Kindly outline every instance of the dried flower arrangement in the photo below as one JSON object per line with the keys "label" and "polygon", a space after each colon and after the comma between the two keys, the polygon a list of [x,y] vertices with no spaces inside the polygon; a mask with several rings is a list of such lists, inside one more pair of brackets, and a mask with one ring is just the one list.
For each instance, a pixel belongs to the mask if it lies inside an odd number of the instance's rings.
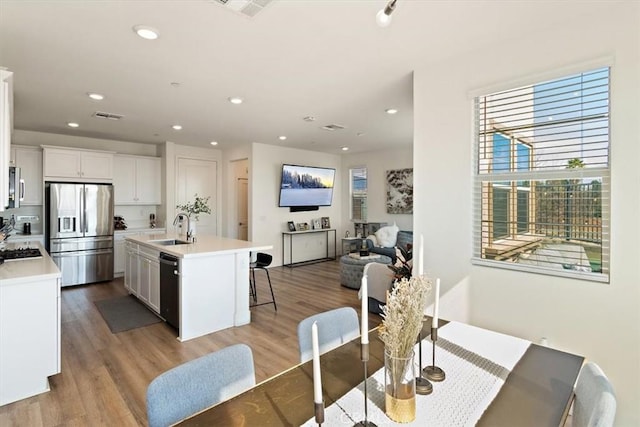
{"label": "dried flower arrangement", "polygon": [[383,321],[379,331],[379,337],[385,344],[385,351],[392,357],[406,358],[411,355],[419,333],[421,329],[427,297],[431,289],[431,281],[423,276],[413,276],[408,278],[404,277],[396,281],[393,290],[388,294],[387,303],[383,310]]}
{"label": "dried flower arrangement", "polygon": [[190,217],[193,215],[195,220],[199,219],[198,215],[203,213],[210,214],[211,210],[208,203],[210,196],[204,197],[200,197],[196,192],[195,199],[194,203],[188,202],[182,205],[177,205],[176,208],[184,212]]}

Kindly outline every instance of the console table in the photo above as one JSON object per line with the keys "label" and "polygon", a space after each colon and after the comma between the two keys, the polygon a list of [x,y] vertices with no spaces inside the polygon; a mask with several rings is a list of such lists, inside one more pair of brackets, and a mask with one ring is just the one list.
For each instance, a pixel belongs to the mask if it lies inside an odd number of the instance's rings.
{"label": "console table", "polygon": [[[305,265],[318,262],[322,262],[336,259],[336,229],[328,228],[330,229],[318,229],[290,232],[282,232],[282,260],[283,266],[291,268],[296,266]],[[293,242],[295,241],[294,237],[296,236],[311,233],[324,233],[326,240],[326,254],[324,258],[313,259],[295,262],[293,262]],[[289,240],[289,252],[288,263],[286,263],[285,252],[285,243],[287,236]],[[330,237],[330,232],[333,232],[333,256],[331,257],[329,253]]]}

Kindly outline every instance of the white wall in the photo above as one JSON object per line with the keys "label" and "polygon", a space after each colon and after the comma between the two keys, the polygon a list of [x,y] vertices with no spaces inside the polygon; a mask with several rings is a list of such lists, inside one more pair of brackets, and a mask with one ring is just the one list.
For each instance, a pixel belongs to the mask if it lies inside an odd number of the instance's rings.
{"label": "white wall", "polygon": [[145,144],[94,138],[29,131],[15,129],[12,138],[12,144],[37,146],[42,145],[48,145],[112,151],[122,154],[153,156],[158,156],[158,145],[154,144]]}
{"label": "white wall", "polygon": [[[354,230],[350,217],[349,170],[358,167],[367,167],[367,221],[372,222],[386,222],[390,224],[396,223],[401,230],[413,230],[413,214],[387,214],[386,209],[387,189],[386,174],[387,170],[409,168],[413,167],[413,150],[411,146],[403,149],[399,149],[350,154],[342,155],[342,175],[344,179],[342,183],[342,212],[344,224],[353,236]],[[342,235],[347,230],[342,230]]]}
{"label": "white wall", "polygon": [[[414,89],[415,159],[415,206],[414,231],[425,235],[425,266],[431,275],[442,277],[444,294],[457,294],[441,307],[443,317],[465,316],[458,307],[465,307],[472,323],[537,341],[546,336],[551,346],[581,355],[599,364],[611,379],[618,396],[617,426],[640,425],[640,224],[640,169],[638,165],[640,158],[640,2],[613,3],[607,16],[594,16],[584,13],[561,28],[547,29],[521,38],[510,34],[503,42],[452,60],[447,63],[429,64],[425,54],[425,61],[415,73]],[[562,74],[570,68],[605,56],[613,57],[611,76],[611,208],[612,220],[610,284],[523,273],[471,265],[472,178],[472,99],[469,92],[484,88],[505,89],[497,83],[524,83],[550,72]]]}
{"label": "white wall", "polygon": [[[332,228],[338,229],[338,253],[340,249],[340,232],[342,228],[341,213],[341,182],[345,178],[341,171],[341,159],[338,155],[253,143],[251,156],[249,177],[250,189],[250,200],[249,214],[252,227],[249,231],[249,240],[261,244],[272,244],[274,248],[270,252],[273,256],[273,266],[282,265],[282,232],[287,230],[287,221],[302,222],[310,223],[311,219],[326,216],[330,217]],[[320,207],[318,211],[302,212],[291,213],[288,208],[278,208],[282,163],[335,168],[336,172],[332,207]],[[294,262],[297,254],[300,258],[325,256],[324,234],[318,233],[313,238],[305,236],[298,236],[295,245]]]}

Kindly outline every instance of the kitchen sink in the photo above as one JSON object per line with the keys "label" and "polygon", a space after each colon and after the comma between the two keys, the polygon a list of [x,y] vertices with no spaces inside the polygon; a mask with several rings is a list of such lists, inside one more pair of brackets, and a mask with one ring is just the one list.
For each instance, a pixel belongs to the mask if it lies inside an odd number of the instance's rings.
{"label": "kitchen sink", "polygon": [[190,242],[185,241],[176,239],[170,239],[166,240],[152,240],[149,242],[164,246],[179,245],[185,244],[189,244]]}

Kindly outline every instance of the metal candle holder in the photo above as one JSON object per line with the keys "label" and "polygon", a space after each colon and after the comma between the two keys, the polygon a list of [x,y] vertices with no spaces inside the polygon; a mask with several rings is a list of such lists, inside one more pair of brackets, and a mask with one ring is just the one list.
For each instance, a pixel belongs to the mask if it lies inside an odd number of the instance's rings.
{"label": "metal candle holder", "polygon": [[416,388],[416,393],[422,395],[427,395],[433,393],[433,386],[427,379],[422,376],[423,369],[422,368],[422,334],[420,331],[419,336],[419,376],[415,378]]}
{"label": "metal candle holder", "polygon": [[423,372],[428,379],[432,381],[439,382],[445,380],[445,373],[440,367],[436,366],[435,361],[435,353],[437,337],[437,327],[431,327],[431,336],[433,347],[433,353],[432,365],[424,368]]}
{"label": "metal candle holder", "polygon": [[315,403],[314,401],[315,419],[317,423],[320,427],[324,421],[324,403]]}
{"label": "metal candle holder", "polygon": [[369,343],[363,344],[361,342],[361,359],[363,363],[364,369],[364,420],[359,422],[354,425],[354,427],[378,427],[374,422],[368,421],[368,404],[367,381],[367,366],[369,358]]}

